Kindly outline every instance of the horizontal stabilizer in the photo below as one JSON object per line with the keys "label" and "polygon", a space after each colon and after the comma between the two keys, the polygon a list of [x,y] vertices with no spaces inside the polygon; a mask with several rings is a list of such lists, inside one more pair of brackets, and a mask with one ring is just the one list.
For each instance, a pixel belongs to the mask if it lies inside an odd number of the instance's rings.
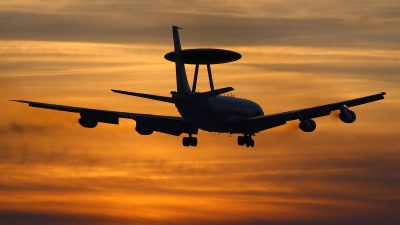
{"label": "horizontal stabilizer", "polygon": [[126,91],[118,90],[111,89],[113,92],[122,94],[134,96],[138,97],[147,98],[149,99],[161,101],[171,103],[175,103],[174,99],[169,97],[154,95],[140,93],[130,92]]}
{"label": "horizontal stabilizer", "polygon": [[226,87],[224,88],[218,89],[206,92],[193,94],[187,95],[187,99],[186,97],[185,101],[192,103],[204,100],[209,98],[214,97],[221,94],[235,90],[231,87]]}

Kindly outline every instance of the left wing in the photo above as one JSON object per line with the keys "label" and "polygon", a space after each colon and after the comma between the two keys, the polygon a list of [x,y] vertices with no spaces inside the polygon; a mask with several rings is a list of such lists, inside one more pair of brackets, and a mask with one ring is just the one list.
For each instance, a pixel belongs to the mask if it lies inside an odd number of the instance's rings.
{"label": "left wing", "polygon": [[236,121],[231,123],[231,133],[254,134],[264,130],[283,125],[288,121],[299,119],[300,121],[300,129],[306,132],[311,132],[315,130],[316,126],[315,122],[311,119],[315,118],[330,115],[331,111],[340,110],[339,118],[346,123],[351,123],[355,121],[356,117],[355,113],[347,108],[379,100],[384,99],[385,92],[381,93],[372,95],[340,102],[320,106],[274,114],[249,118],[241,121]]}
{"label": "left wing", "polygon": [[139,134],[148,135],[155,131],[178,136],[183,133],[193,134],[197,134],[198,128],[193,126],[187,122],[181,117],[157,115],[123,112],[93,109],[69,106],[60,105],[21,100],[10,100],[12,101],[29,104],[29,106],[34,107],[55,110],[75,113],[79,113],[81,116],[78,121],[83,127],[90,128],[94,128],[99,123],[119,124],[119,118],[132,119],[136,121],[136,130]]}

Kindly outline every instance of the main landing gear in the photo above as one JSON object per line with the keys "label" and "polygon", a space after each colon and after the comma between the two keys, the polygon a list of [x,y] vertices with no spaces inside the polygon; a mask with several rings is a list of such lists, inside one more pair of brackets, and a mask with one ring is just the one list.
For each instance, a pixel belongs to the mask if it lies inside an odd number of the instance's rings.
{"label": "main landing gear", "polygon": [[251,136],[253,135],[245,135],[243,136],[238,136],[238,145],[241,146],[247,145],[245,146],[247,147],[254,147],[254,141]]}
{"label": "main landing gear", "polygon": [[196,147],[197,145],[197,139],[196,137],[192,137],[190,134],[189,137],[183,137],[182,144],[183,142],[183,146],[187,147],[192,146]]}

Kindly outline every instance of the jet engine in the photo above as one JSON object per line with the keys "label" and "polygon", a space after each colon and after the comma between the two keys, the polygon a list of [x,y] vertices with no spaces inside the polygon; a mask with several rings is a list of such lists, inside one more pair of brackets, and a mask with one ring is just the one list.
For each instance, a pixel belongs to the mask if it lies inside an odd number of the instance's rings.
{"label": "jet engine", "polygon": [[149,135],[153,133],[153,130],[143,127],[137,126],[136,125],[135,130],[141,135]]}
{"label": "jet engine", "polygon": [[302,120],[299,125],[299,128],[304,132],[313,132],[316,128],[316,124],[314,120],[310,119],[306,120]]}
{"label": "jet engine", "polygon": [[96,121],[86,119],[82,118],[79,118],[78,121],[80,125],[86,128],[93,128],[97,126],[98,122]]}
{"label": "jet engine", "polygon": [[356,119],[356,114],[352,111],[346,108],[344,109],[346,110],[342,110],[341,108],[341,113],[339,115],[340,120],[345,123],[353,123]]}

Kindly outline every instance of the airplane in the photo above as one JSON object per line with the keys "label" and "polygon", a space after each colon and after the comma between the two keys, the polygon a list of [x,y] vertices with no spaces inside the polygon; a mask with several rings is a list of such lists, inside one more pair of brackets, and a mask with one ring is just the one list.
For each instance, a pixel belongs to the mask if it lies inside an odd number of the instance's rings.
{"label": "airplane", "polygon": [[[286,121],[299,120],[299,128],[304,132],[313,132],[316,128],[315,118],[330,115],[331,111],[340,110],[339,117],[343,123],[353,123],[356,119],[356,114],[348,108],[384,99],[385,92],[358,98],[314,107],[266,115],[257,103],[249,100],[223,94],[234,90],[231,86],[214,90],[214,87],[210,65],[231,62],[242,58],[239,53],[227,50],[206,48],[182,50],[178,30],[183,29],[172,25],[174,51],[166,54],[164,58],[175,63],[176,75],[176,91],[171,91],[170,97],[111,89],[115,93],[129,95],[174,104],[182,117],[172,116],[145,114],[94,109],[44,103],[22,100],[9,100],[14,102],[26,103],[33,107],[69,112],[81,114],[78,123],[85,128],[95,128],[99,123],[118,124],[120,118],[136,120],[135,130],[141,135],[149,135],[156,132],[177,136],[184,134],[188,135],[181,140],[184,147],[197,146],[197,137],[192,136],[198,134],[199,129],[210,132],[238,134],[237,142],[238,146],[254,147],[254,141],[252,137],[259,132],[286,124]],[[208,76],[211,91],[196,92],[196,88],[199,65],[207,65]],[[190,88],[185,69],[185,64],[196,64],[192,88]]]}

